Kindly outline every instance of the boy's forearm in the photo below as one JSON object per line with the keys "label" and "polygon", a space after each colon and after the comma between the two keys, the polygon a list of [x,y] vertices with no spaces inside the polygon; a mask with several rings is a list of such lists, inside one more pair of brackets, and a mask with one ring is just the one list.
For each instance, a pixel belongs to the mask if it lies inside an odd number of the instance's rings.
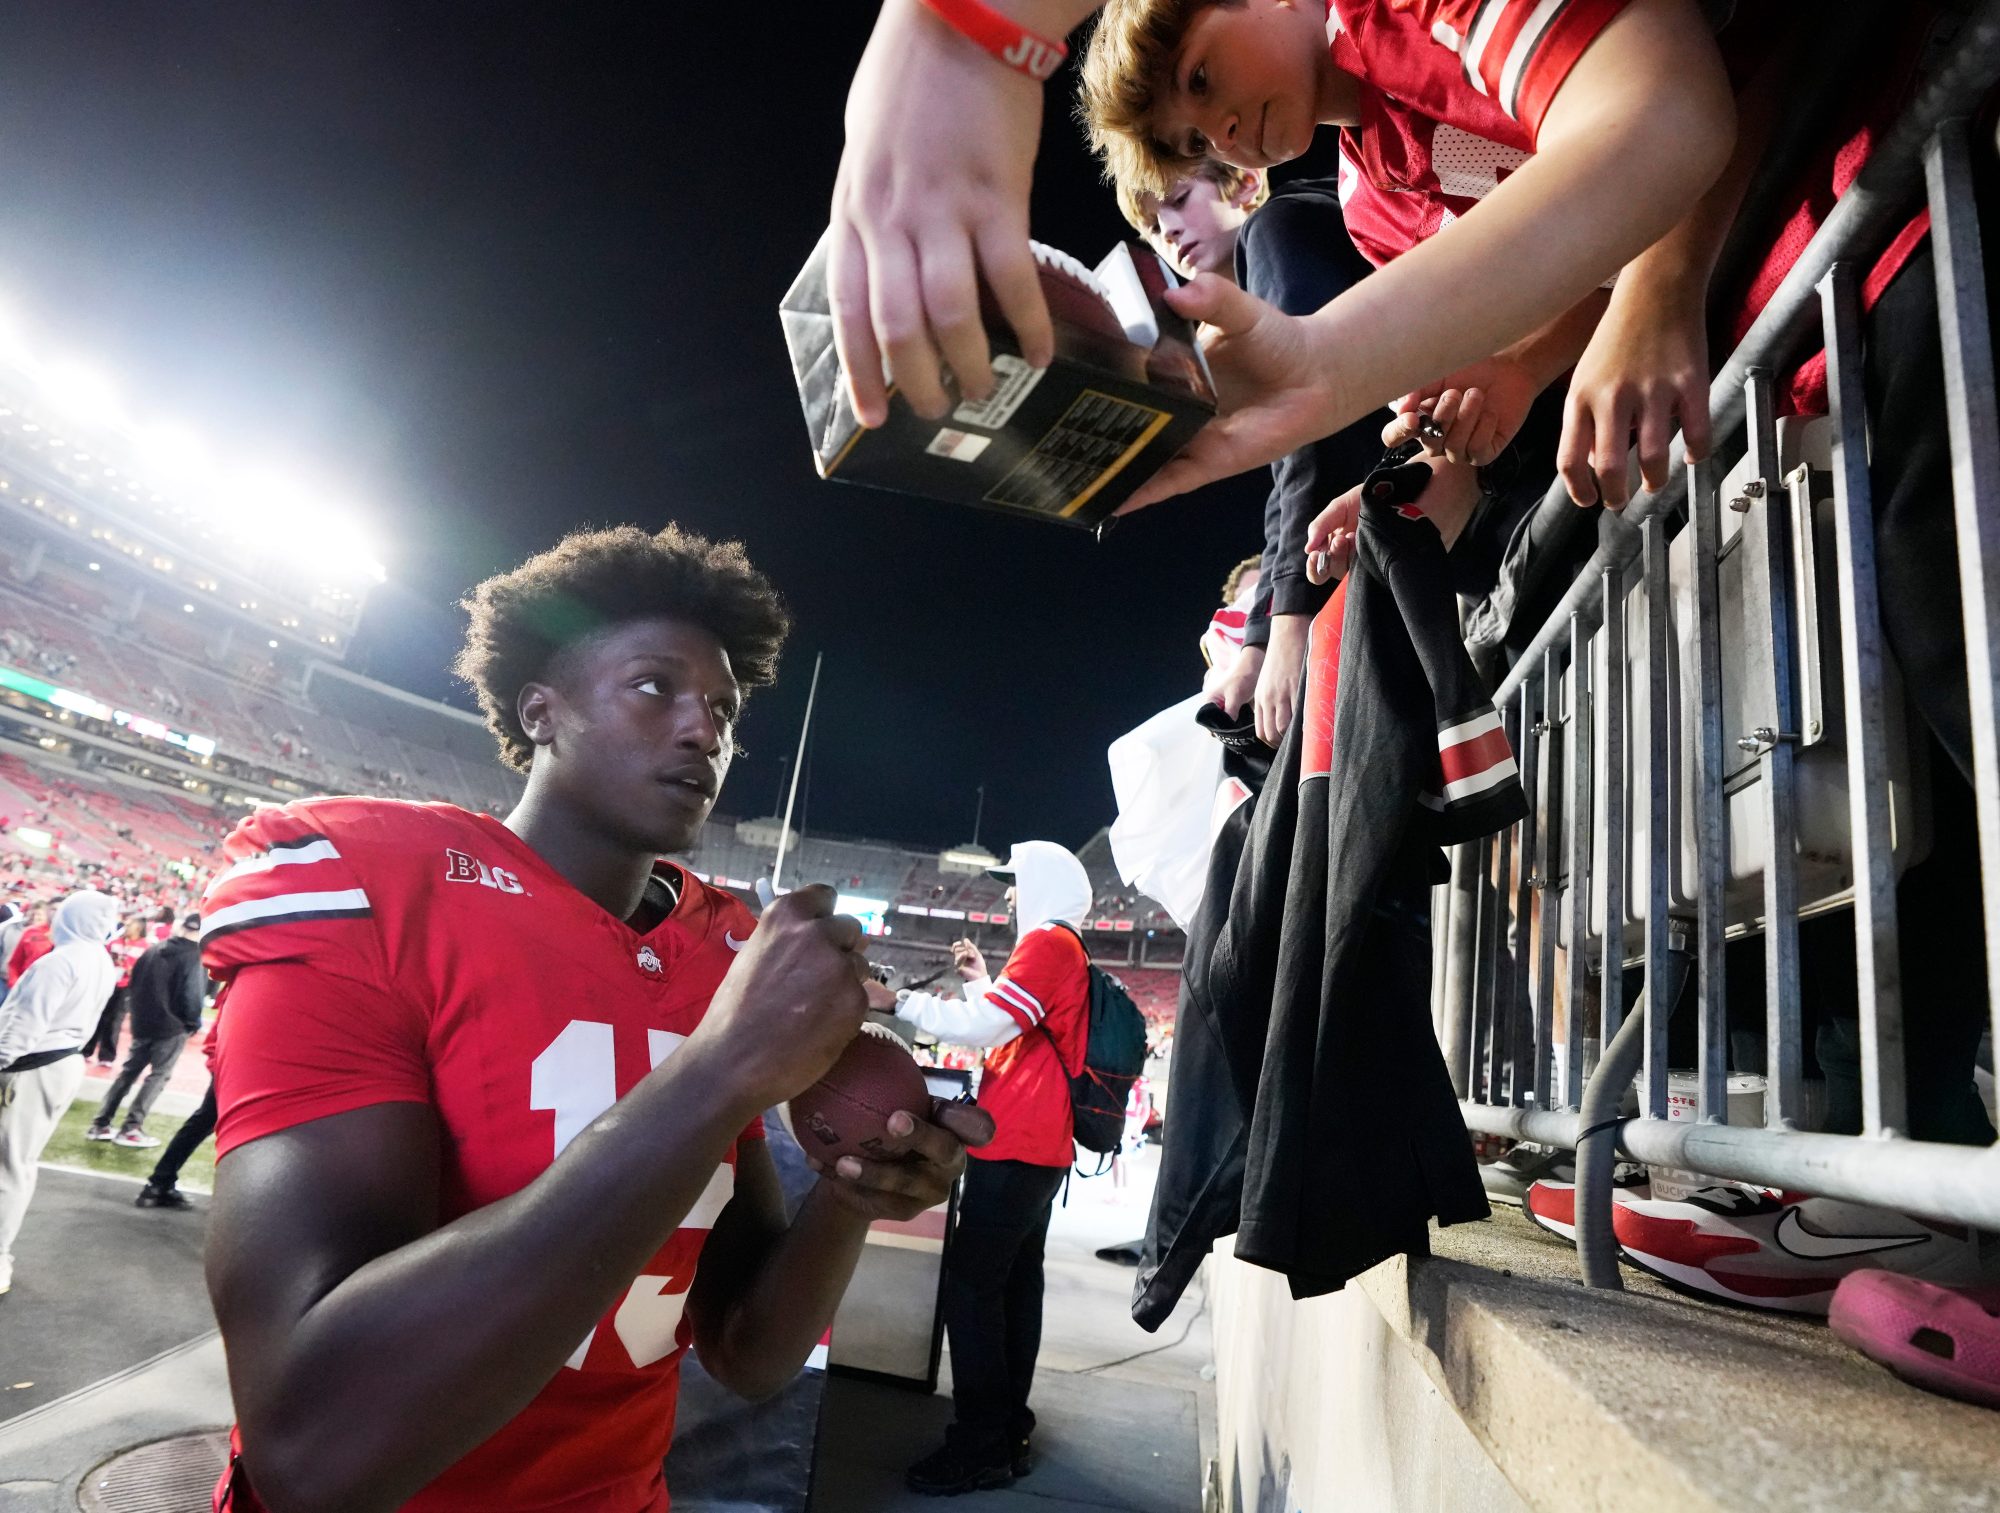
{"label": "boy's forearm", "polygon": [[1735,141],[1721,175],[1684,218],[1633,262],[1634,285],[1648,293],[1705,303],[1708,287],[1751,180],[1770,141],[1774,117],[1796,53],[1795,36],[1788,36],[1752,78],[1737,102]]}
{"label": "boy's forearm", "polygon": [[290,1329],[273,1406],[252,1419],[260,1455],[307,1467],[334,1507],[395,1507],[519,1413],[598,1323],[700,1198],[750,1114],[685,1050],[582,1131],[549,1169],[524,1189],[370,1261],[329,1289]]}
{"label": "boy's forearm", "polygon": [[1061,38],[1100,8],[1102,0],[987,0],[994,8],[1051,38]]}
{"label": "boy's forearm", "polygon": [[[1661,134],[1635,126],[1589,138],[1581,136],[1529,160],[1461,221],[1396,260],[1307,321],[1328,373],[1333,426],[1345,425],[1402,394],[1510,346],[1565,314],[1665,233],[1707,185],[1676,163]],[[1632,177],[1666,183],[1667,192],[1636,210],[1628,188]]]}
{"label": "boy's forearm", "polygon": [[1502,355],[1519,364],[1530,376],[1539,392],[1574,367],[1586,348],[1610,300],[1610,292],[1598,287],[1550,322],[1508,349]]}

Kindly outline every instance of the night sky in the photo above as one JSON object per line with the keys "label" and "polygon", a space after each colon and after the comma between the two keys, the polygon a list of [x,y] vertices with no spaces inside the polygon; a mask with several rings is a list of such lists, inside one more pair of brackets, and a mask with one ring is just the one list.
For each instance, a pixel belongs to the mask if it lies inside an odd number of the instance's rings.
{"label": "night sky", "polygon": [[[0,71],[0,291],[37,343],[88,359],[115,377],[135,414],[186,422],[222,451],[295,458],[370,507],[390,568],[351,661],[359,669],[431,697],[449,697],[459,594],[579,525],[629,521],[739,538],[788,596],[798,625],[777,687],[753,699],[724,812],[770,813],[797,730],[814,652],[826,653],[805,818],[812,829],[941,846],[970,836],[976,784],[987,786],[986,844],[1039,835],[1076,846],[1113,815],[1102,750],[1120,732],[1199,686],[1197,640],[1228,566],[1260,543],[1261,474],[1127,520],[1102,546],[1082,533],[817,480],[775,309],[823,226],[841,143],[841,106],[873,5],[617,6],[206,3],[202,0],[42,0],[9,8]],[[1070,120],[1072,69],[1051,86],[1032,217],[1037,235],[1093,262],[1124,227]]]}

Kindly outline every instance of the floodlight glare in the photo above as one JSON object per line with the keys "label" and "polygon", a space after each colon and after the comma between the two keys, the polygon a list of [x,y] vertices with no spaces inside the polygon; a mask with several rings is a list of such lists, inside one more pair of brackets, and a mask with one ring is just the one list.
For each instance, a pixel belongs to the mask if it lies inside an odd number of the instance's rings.
{"label": "floodlight glare", "polygon": [[100,371],[72,359],[63,359],[50,364],[39,376],[39,384],[44,396],[54,408],[74,420],[115,428],[124,427],[122,409],[115,387]]}
{"label": "floodlight glare", "polygon": [[331,578],[381,583],[387,576],[371,536],[352,510],[328,500],[294,475],[264,465],[241,471],[220,482],[207,496],[203,512],[253,550],[313,568]]}
{"label": "floodlight glare", "polygon": [[159,482],[180,492],[205,480],[213,469],[210,452],[202,438],[191,430],[173,423],[157,423],[146,428],[139,436],[147,467]]}

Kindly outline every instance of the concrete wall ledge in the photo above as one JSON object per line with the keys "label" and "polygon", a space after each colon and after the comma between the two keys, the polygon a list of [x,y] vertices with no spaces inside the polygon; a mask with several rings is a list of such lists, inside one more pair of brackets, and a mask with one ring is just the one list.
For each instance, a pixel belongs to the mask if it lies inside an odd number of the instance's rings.
{"label": "concrete wall ledge", "polygon": [[2000,1510],[2000,1415],[1911,1388],[1840,1344],[1820,1323],[1743,1311],[1679,1296],[1628,1270],[1627,1293],[1592,1292],[1577,1282],[1574,1253],[1507,1211],[1494,1221],[1435,1233],[1433,1259],[1388,1262],[1354,1284],[1456,1412],[1526,1507],[1548,1513],[1703,1513],[1753,1509],[1870,1513]]}

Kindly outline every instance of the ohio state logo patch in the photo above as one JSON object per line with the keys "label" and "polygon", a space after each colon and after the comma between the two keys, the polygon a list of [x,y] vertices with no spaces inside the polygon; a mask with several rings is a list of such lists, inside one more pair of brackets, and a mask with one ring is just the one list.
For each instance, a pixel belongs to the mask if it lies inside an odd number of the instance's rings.
{"label": "ohio state logo patch", "polygon": [[658,976],[663,970],[662,962],[651,946],[641,946],[636,955],[637,964],[642,970]]}

